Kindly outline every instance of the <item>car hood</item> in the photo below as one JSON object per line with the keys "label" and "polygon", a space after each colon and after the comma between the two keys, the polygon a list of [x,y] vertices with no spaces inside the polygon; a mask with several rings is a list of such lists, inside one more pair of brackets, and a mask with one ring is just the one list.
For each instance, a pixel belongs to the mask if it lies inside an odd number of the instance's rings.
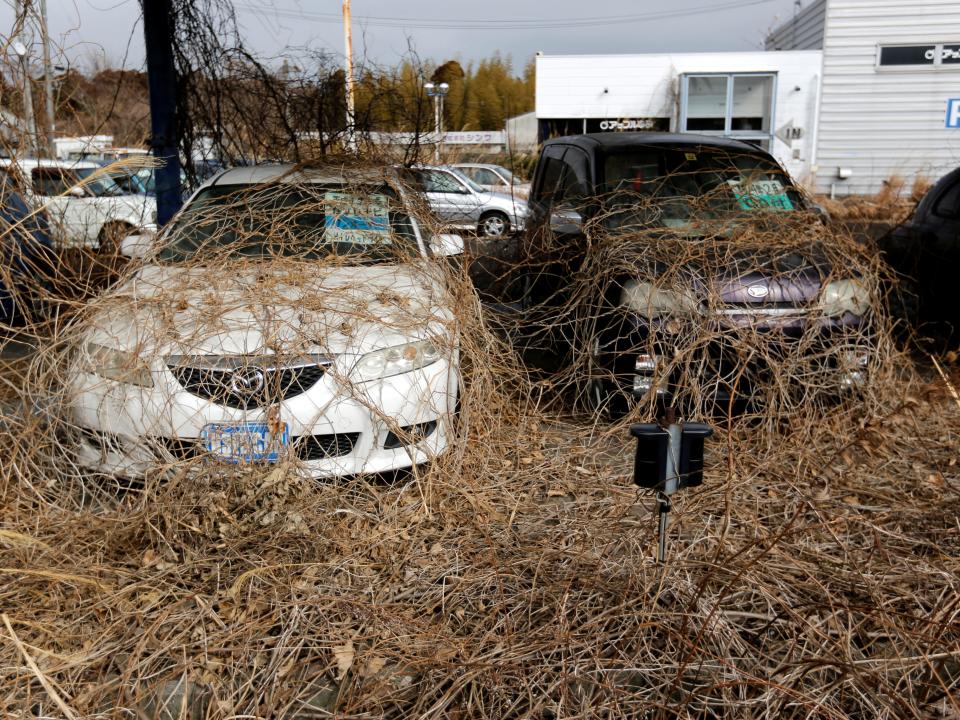
{"label": "car hood", "polygon": [[100,299],[85,340],[148,357],[178,355],[304,354],[355,355],[421,338],[446,335],[453,317],[441,286],[415,267],[396,265],[334,266],[298,263],[274,270],[248,267],[234,272],[228,267],[145,266],[115,291]]}
{"label": "car hood", "polygon": [[[803,243],[779,246],[775,243],[763,244],[749,242],[747,234],[727,228],[708,238],[694,232],[673,230],[652,234],[666,241],[657,258],[647,265],[642,275],[653,275],[678,288],[685,288],[699,299],[731,304],[790,304],[801,305],[817,300],[823,284],[834,276],[834,267],[829,254],[820,239],[812,231]],[[637,240],[642,255],[645,249],[653,246],[650,233]],[[784,226],[784,233],[793,230]]]}

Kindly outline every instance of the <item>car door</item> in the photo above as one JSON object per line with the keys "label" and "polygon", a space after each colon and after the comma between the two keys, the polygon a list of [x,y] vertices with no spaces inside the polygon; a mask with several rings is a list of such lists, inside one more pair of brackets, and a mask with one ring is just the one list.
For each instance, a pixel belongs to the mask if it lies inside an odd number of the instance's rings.
{"label": "car door", "polygon": [[960,321],[960,303],[956,302],[956,276],[960,255],[960,175],[956,175],[952,183],[941,189],[930,208],[929,214],[917,229],[919,235],[917,239],[919,252],[916,279],[921,300],[921,313],[930,319],[950,322],[956,328]]}
{"label": "car door", "polygon": [[459,227],[474,227],[479,219],[480,211],[480,202],[469,188],[452,173],[438,169],[425,169],[419,171],[422,186],[431,207],[441,220],[447,224]]}
{"label": "car door", "polygon": [[532,221],[523,253],[527,269],[527,303],[558,305],[566,302],[569,279],[582,262],[585,243],[583,232],[583,213],[592,188],[589,157],[582,149],[570,146],[556,145],[545,148],[529,203]]}
{"label": "car door", "polygon": [[67,169],[55,167],[38,167],[31,170],[31,186],[38,203],[44,206],[52,224],[58,229],[65,244],[89,244],[96,241],[98,231],[102,224],[97,199],[90,196],[83,188],[78,186],[78,179]]}

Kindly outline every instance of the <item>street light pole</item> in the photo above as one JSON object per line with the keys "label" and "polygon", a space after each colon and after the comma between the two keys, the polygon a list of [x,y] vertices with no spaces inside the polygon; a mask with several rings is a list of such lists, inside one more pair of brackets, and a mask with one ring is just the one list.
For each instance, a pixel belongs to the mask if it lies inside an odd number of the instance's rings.
{"label": "street light pole", "polygon": [[442,122],[443,104],[443,99],[449,90],[449,84],[444,82],[437,84],[430,82],[424,84],[427,95],[434,99],[434,107],[435,121],[434,125],[435,139],[435,162],[439,164],[441,162],[443,130]]}

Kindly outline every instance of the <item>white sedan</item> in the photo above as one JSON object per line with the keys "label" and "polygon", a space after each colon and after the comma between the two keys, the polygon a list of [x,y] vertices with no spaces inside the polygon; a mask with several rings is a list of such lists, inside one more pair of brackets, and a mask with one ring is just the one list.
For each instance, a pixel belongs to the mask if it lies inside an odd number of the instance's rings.
{"label": "white sedan", "polygon": [[135,478],[158,466],[186,458],[214,464],[295,462],[313,477],[385,472],[429,461],[448,447],[459,386],[457,329],[437,257],[462,253],[462,239],[454,235],[427,236],[390,171],[296,170],[288,166],[229,169],[201,187],[159,237],[131,236],[120,250],[143,261],[127,280],[94,302],[76,329],[71,401],[77,432],[79,464],[96,470]]}

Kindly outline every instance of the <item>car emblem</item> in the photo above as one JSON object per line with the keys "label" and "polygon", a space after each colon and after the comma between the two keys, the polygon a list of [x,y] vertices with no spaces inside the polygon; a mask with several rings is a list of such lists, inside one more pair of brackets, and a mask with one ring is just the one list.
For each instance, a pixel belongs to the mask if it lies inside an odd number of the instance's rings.
{"label": "car emblem", "polygon": [[769,289],[766,285],[752,285],[747,288],[747,293],[750,297],[759,299],[766,297],[769,293]]}
{"label": "car emblem", "polygon": [[263,372],[255,368],[238,370],[232,374],[230,386],[231,391],[239,395],[251,396],[259,392],[264,388],[265,382],[265,378]]}

